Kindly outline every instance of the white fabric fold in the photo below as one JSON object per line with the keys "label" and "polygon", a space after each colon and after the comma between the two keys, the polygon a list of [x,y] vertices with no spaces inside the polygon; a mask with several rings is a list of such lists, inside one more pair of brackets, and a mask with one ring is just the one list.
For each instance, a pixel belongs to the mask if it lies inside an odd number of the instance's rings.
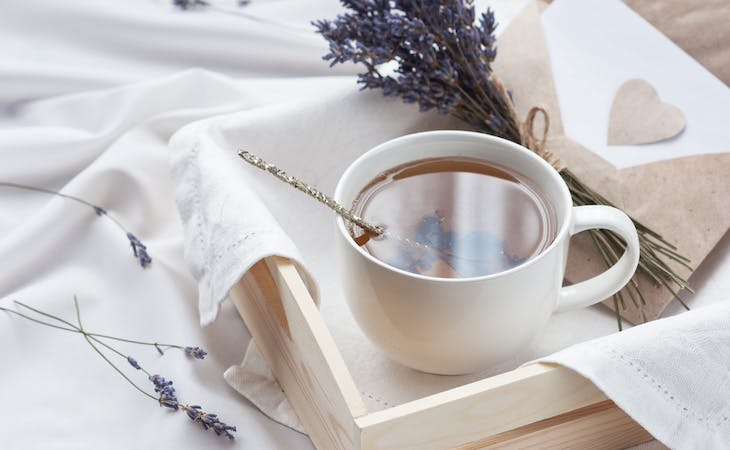
{"label": "white fabric fold", "polygon": [[[211,121],[203,121],[191,125],[178,132],[170,142],[170,146],[173,151],[171,175],[174,183],[177,202],[185,233],[185,257],[192,275],[198,280],[200,321],[203,326],[210,324],[217,316],[220,304],[226,297],[231,287],[257,262],[269,256],[282,256],[300,263],[301,257],[298,250],[261,201],[221,152],[209,134],[203,132]],[[317,300],[316,283],[303,268],[301,272],[307,278],[306,283],[313,291],[313,297]]]}
{"label": "white fabric fold", "polygon": [[307,433],[298,417],[292,408],[282,389],[276,381],[265,359],[258,348],[254,340],[250,340],[243,362],[239,365],[232,366],[225,371],[224,378],[227,383],[248,399],[267,416],[280,423],[302,433]]}
{"label": "white fabric fold", "polygon": [[671,448],[682,449],[724,449],[730,442],[730,300],[659,320],[595,340],[573,346],[542,359],[542,361],[560,364],[574,370],[589,379],[622,409],[660,441]]}

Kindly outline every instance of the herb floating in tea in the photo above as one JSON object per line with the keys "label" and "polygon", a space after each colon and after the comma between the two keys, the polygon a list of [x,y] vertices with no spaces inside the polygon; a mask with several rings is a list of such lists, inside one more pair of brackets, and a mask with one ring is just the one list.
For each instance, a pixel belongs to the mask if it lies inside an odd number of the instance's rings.
{"label": "herb floating in tea", "polygon": [[446,271],[452,273],[452,277],[458,278],[475,277],[501,272],[524,263],[525,259],[510,253],[504,242],[491,233],[485,230],[476,230],[466,233],[462,233],[446,230],[444,226],[444,220],[437,213],[422,219],[417,228],[413,237],[409,237],[409,242],[417,245],[405,245],[400,247],[395,259],[387,262],[391,265],[416,274],[430,275],[434,265],[442,263],[447,266]]}
{"label": "herb floating in tea", "polygon": [[[157,402],[163,406],[175,411],[184,411],[192,421],[198,423],[206,430],[210,429],[217,435],[233,440],[236,427],[228,425],[220,420],[217,415],[203,412],[200,406],[187,404],[180,402],[172,382],[157,374],[149,373],[135,358],[122,352],[105,341],[112,340],[147,346],[153,346],[162,354],[162,348],[170,348],[179,349],[192,358],[197,359],[204,359],[207,353],[199,347],[182,346],[171,344],[162,344],[115,337],[87,331],[81,321],[80,309],[76,297],[73,298],[77,316],[77,325],[54,315],[44,312],[20,302],[16,301],[16,305],[35,314],[37,318],[24,313],[3,307],[0,310],[16,315],[39,324],[66,331],[81,334],[93,350],[108,364],[139,392]],[[156,395],[150,393],[140,386],[104,353],[103,349],[113,353],[118,357],[125,361],[134,369],[143,373],[152,384]],[[52,319],[53,323],[46,321],[41,318]]]}
{"label": "herb floating in tea", "polygon": [[147,252],[147,247],[116,218],[108,213],[106,209],[78,197],[47,189],[10,182],[0,182],[0,187],[5,187],[32,191],[44,193],[74,201],[92,208],[97,216],[106,218],[116,225],[120,229],[125,233],[132,249],[134,257],[139,263],[142,268],[145,268],[153,261]]}
{"label": "herb floating in tea", "polygon": [[[492,71],[491,65],[497,55],[495,31],[497,25],[492,11],[488,9],[476,21],[475,9],[470,1],[458,0],[340,0],[348,11],[333,20],[320,20],[312,23],[329,44],[329,52],[323,58],[333,65],[349,62],[362,64],[366,70],[357,77],[362,89],[380,89],[385,96],[400,97],[405,103],[417,103],[421,111],[435,110],[442,114],[449,114],[469,124],[476,130],[504,138],[529,148],[554,166],[568,185],[575,205],[613,205],[582,182],[545,147],[550,118],[544,109],[535,106],[522,121],[518,116],[511,95]],[[680,289],[690,289],[686,280],[668,266],[667,260],[675,261],[691,270],[688,259],[678,253],[675,247],[649,228],[633,220],[639,235],[641,250],[638,270],[659,286],[665,286],[687,308],[677,294]],[[608,267],[616,262],[627,246],[615,233],[605,230],[591,230],[591,235],[598,251]],[[645,301],[637,282],[634,278],[624,290],[636,307],[643,312]],[[620,306],[625,309],[624,295],[621,291],[613,297],[618,323],[621,330]],[[543,129],[540,137],[536,136],[534,128],[539,115],[542,119]]]}

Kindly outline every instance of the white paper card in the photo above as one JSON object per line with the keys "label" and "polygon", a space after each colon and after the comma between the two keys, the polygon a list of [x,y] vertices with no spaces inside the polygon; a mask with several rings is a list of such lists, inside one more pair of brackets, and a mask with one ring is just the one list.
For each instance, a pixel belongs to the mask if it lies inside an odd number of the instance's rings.
{"label": "white paper card", "polygon": [[[619,168],[634,166],[657,161],[704,153],[717,153],[730,151],[730,89],[696,61],[623,3],[617,0],[556,0],[545,12],[543,19],[563,121],[567,135]],[[610,108],[615,95],[622,83],[631,78],[645,79],[655,87],[663,101],[677,106],[683,111],[687,120],[686,130],[675,138],[658,143],[639,145],[607,146],[607,138]]]}

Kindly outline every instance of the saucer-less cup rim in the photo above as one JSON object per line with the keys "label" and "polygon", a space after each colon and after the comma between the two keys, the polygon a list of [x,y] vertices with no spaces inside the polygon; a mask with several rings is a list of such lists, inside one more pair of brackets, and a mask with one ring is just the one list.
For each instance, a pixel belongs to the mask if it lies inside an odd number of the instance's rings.
{"label": "saucer-less cup rim", "polygon": [[[362,155],[349,165],[341,177],[335,190],[334,199],[341,203],[344,189],[352,175],[366,161],[377,157],[382,153],[389,151],[410,141],[427,140],[434,138],[452,137],[457,138],[480,139],[487,143],[494,143],[509,147],[513,150],[521,153],[549,171],[551,177],[556,178],[560,187],[563,200],[568,204],[572,204],[571,196],[567,187],[556,170],[540,157],[523,147],[508,140],[498,137],[475,132],[451,130],[420,132],[402,136],[385,142],[375,147]],[[342,217],[337,217],[337,226],[340,232],[344,234],[348,243],[365,258],[386,269],[409,277],[446,283],[468,283],[500,277],[515,271],[521,270],[530,265],[535,264],[559,242],[565,234],[569,232],[571,211],[568,207],[562,219],[560,229],[553,238],[551,243],[539,253],[521,264],[506,270],[476,277],[446,278],[417,274],[392,266],[376,258],[354,242]],[[352,204],[346,204],[345,207],[350,208]],[[373,174],[373,180],[378,174]]]}
{"label": "saucer-less cup rim", "polygon": [[[639,244],[636,230],[631,219],[618,209],[602,205],[595,205],[574,207],[568,187],[554,168],[535,153],[511,141],[482,133],[454,130],[441,130],[414,133],[387,141],[366,152],[349,165],[341,177],[335,189],[334,199],[347,207],[353,206],[343,199],[344,192],[354,174],[369,160],[379,158],[382,154],[407,145],[422,143],[426,144],[442,140],[447,146],[450,139],[456,142],[461,141],[483,142],[487,145],[494,145],[505,147],[505,151],[519,152],[522,156],[543,169],[560,191],[561,201],[564,205],[572,205],[563,209],[558,221],[560,226],[551,243],[538,254],[521,264],[507,270],[477,277],[451,278],[442,278],[412,273],[392,266],[376,258],[355,243],[341,217],[337,217],[337,228],[351,247],[357,251],[362,257],[384,269],[412,279],[418,279],[445,284],[466,284],[504,277],[537,264],[567,237],[587,229],[603,228],[616,232],[626,241],[627,247],[620,260],[607,270],[596,276],[585,281],[562,288],[556,306],[555,311],[575,309],[591,305],[612,295],[619,290],[629,281],[636,269],[639,258]],[[371,180],[379,174],[373,172]]]}

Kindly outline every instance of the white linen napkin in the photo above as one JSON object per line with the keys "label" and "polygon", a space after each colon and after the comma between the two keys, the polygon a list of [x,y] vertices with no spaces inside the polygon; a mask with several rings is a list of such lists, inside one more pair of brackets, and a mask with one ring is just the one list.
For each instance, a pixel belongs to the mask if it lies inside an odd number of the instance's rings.
{"label": "white linen napkin", "polygon": [[727,447],[730,442],[730,301],[725,301],[673,317],[659,320],[592,341],[576,345],[542,359],[569,367],[589,379],[622,409],[660,441],[672,448],[718,449]]}

